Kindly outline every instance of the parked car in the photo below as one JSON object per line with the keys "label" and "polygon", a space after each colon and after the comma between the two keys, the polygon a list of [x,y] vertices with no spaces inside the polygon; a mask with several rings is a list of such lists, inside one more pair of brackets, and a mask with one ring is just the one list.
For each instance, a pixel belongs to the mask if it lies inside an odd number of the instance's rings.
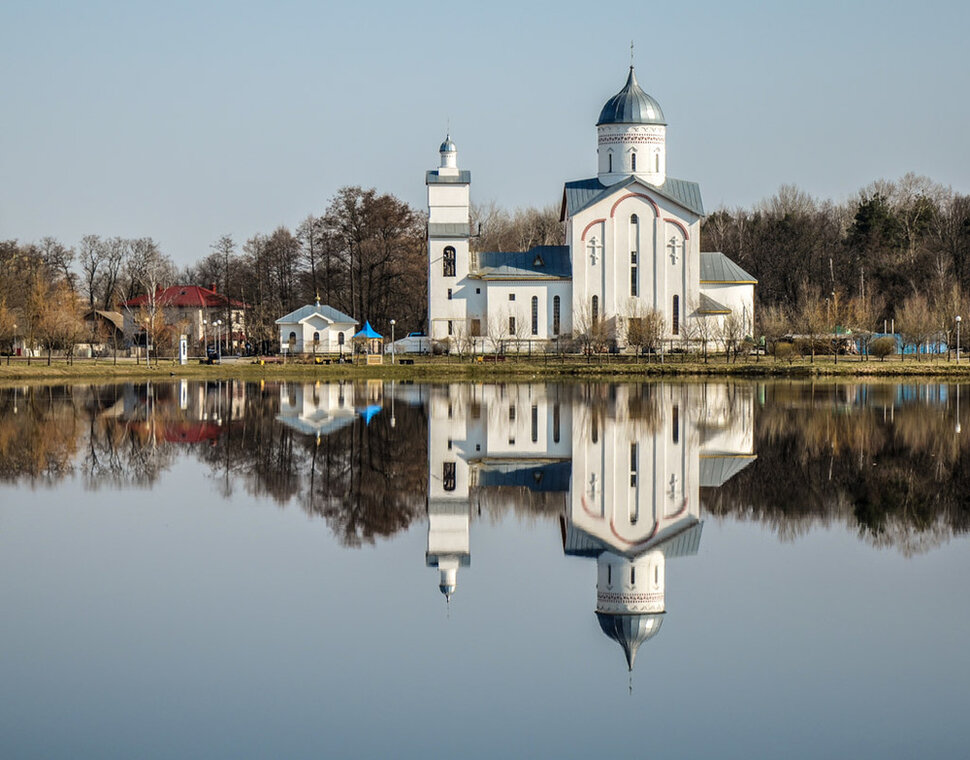
{"label": "parked car", "polygon": [[393,344],[389,343],[385,345],[385,353],[392,353],[392,345],[393,347],[393,353],[398,354],[412,353],[421,354],[426,354],[430,353],[430,340],[423,332],[411,332],[407,336],[396,341]]}

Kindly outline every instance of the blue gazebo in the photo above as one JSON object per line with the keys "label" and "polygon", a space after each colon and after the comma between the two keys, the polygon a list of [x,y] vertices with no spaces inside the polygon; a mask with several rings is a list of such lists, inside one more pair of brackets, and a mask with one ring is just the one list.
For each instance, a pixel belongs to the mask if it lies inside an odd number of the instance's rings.
{"label": "blue gazebo", "polygon": [[363,346],[363,351],[367,356],[367,364],[381,364],[383,360],[383,336],[374,329],[367,319],[363,328],[353,336],[354,344]]}

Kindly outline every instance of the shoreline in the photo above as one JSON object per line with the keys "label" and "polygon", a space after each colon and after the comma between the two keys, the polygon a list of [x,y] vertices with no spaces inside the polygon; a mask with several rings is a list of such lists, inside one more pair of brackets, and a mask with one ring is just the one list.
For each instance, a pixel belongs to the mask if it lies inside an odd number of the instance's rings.
{"label": "shoreline", "polygon": [[114,363],[110,360],[77,360],[72,364],[56,359],[49,367],[44,359],[34,359],[29,366],[24,358],[0,363],[0,384],[24,382],[118,382],[148,380],[204,379],[275,380],[329,380],[378,379],[426,382],[557,380],[613,380],[734,378],[739,379],[857,379],[914,377],[941,378],[970,378],[970,358],[964,360],[928,359],[918,362],[911,358],[901,361],[897,356],[887,361],[841,358],[837,364],[829,357],[817,357],[814,363],[802,358],[794,362],[776,361],[772,357],[746,358],[728,364],[720,357],[707,361],[669,359],[662,364],[654,360],[637,362],[629,357],[596,358],[589,362],[582,358],[570,357],[562,361],[552,357],[544,360],[509,357],[503,362],[460,361],[451,357],[416,357],[413,365],[373,365],[257,364],[248,359],[211,365],[196,363],[180,365],[170,360],[163,360],[150,368],[127,359]]}

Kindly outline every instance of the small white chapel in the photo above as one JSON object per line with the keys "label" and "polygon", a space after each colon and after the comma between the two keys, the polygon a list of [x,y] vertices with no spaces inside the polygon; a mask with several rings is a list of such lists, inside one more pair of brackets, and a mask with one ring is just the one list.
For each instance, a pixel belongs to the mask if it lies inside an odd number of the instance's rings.
{"label": "small white chapel", "polygon": [[622,347],[630,321],[654,310],[664,316],[667,340],[690,337],[689,320],[710,320],[708,334],[715,334],[722,321],[733,314],[747,335],[754,335],[754,278],[720,252],[700,252],[700,224],[704,214],[699,184],[667,175],[666,119],[658,102],[639,86],[632,64],[624,87],[604,104],[597,122],[597,176],[564,183],[561,210],[566,246],[539,246],[525,252],[470,252],[470,171],[459,168],[457,148],[449,135],[441,145],[439,167],[428,172],[429,336],[435,341],[500,334],[512,340],[547,341],[577,334],[604,320]]}

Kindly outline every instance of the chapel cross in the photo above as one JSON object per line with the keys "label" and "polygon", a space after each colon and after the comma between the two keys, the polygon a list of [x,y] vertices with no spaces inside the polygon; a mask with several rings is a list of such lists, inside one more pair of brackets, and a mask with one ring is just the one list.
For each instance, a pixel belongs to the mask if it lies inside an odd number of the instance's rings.
{"label": "chapel cross", "polygon": [[677,256],[678,242],[676,237],[672,237],[667,245],[670,249],[671,264],[677,265]]}
{"label": "chapel cross", "polygon": [[676,496],[676,492],[677,476],[674,474],[672,474],[670,480],[669,488],[670,488],[669,498],[673,500]]}

